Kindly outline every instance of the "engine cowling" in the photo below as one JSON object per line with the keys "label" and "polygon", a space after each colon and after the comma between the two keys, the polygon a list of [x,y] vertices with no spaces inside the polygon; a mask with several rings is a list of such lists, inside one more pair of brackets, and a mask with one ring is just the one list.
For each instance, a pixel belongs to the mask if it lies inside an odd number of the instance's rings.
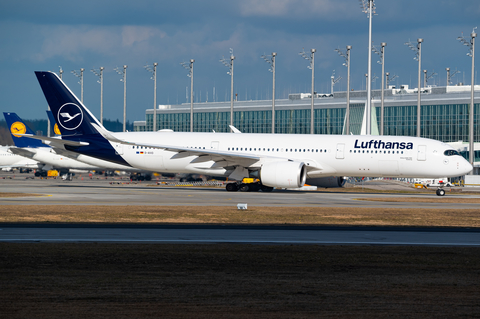
{"label": "engine cowling", "polygon": [[345,177],[334,176],[330,176],[328,177],[312,178],[308,178],[305,182],[309,185],[326,188],[332,188],[343,187],[346,181]]}
{"label": "engine cowling", "polygon": [[271,162],[263,164],[263,165],[260,171],[260,179],[263,185],[272,187],[287,188],[296,188],[301,187],[305,184],[306,178],[306,165],[302,162],[296,162],[287,161],[283,162]]}

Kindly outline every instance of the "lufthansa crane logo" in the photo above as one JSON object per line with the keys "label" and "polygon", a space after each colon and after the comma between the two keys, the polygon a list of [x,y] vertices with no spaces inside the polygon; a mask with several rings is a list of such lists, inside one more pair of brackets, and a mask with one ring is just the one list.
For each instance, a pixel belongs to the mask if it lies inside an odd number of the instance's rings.
{"label": "lufthansa crane logo", "polygon": [[26,126],[21,122],[17,122],[19,121],[15,122],[11,125],[11,133],[16,137],[21,137],[23,136],[17,134],[25,134],[26,132]]}
{"label": "lufthansa crane logo", "polygon": [[67,130],[75,130],[80,126],[83,121],[83,113],[80,107],[73,103],[66,103],[60,107],[57,117],[57,123],[62,127]]}
{"label": "lufthansa crane logo", "polygon": [[57,135],[61,135],[61,132],[59,128],[57,123],[55,123],[54,128],[54,133]]}

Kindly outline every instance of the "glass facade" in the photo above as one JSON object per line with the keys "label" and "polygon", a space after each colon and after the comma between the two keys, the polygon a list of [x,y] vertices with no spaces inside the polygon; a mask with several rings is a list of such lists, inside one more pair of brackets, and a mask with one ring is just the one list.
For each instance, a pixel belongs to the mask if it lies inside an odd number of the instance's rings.
{"label": "glass facade", "polygon": [[[468,141],[469,108],[469,104],[449,104],[447,105],[421,105],[421,136],[445,142]],[[384,135],[410,136],[416,136],[416,116],[417,105],[413,106],[407,106],[385,107],[385,122]],[[478,125],[480,117],[480,104],[475,104],[474,115],[474,141],[480,141],[480,129]],[[379,126],[380,111],[377,107],[377,117]]]}
{"label": "glass facade", "polygon": [[[447,142],[468,141],[468,122],[469,104],[460,104],[422,105],[421,110],[421,136]],[[384,134],[398,136],[416,136],[416,105],[408,105],[404,106],[385,106]],[[310,134],[310,109],[299,109],[293,108],[276,110],[276,121],[275,132],[291,134]],[[243,110],[234,112],[234,126],[242,132],[247,133],[271,133],[271,110]],[[315,108],[315,134],[342,134],[344,130],[345,115],[346,109],[341,107],[335,108]],[[230,111],[215,111],[212,107],[212,111],[202,111],[194,113],[194,132],[229,132]],[[190,111],[179,110],[178,112],[157,112],[157,129],[169,129],[179,132],[190,132]],[[361,134],[365,105],[362,103],[350,105],[350,132],[355,135]],[[378,134],[380,123],[380,106],[372,107],[372,135]],[[474,141],[480,141],[480,104],[475,104]],[[153,114],[146,114],[145,131],[152,131],[153,125]],[[142,126],[135,126],[135,130],[142,130]]]}

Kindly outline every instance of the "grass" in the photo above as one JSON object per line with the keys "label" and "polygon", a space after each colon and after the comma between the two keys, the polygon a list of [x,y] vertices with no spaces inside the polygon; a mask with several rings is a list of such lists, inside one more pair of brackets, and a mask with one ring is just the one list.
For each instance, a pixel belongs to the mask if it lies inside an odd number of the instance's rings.
{"label": "grass", "polygon": [[480,210],[474,209],[428,209],[386,208],[365,208],[351,207],[347,208],[329,207],[251,207],[247,210],[238,210],[234,207],[213,206],[209,207],[177,206],[105,206],[87,205],[83,206],[57,205],[0,205],[0,222],[19,222],[84,223],[183,223],[208,224],[299,225],[357,225],[380,226],[427,226],[450,227],[480,227]]}

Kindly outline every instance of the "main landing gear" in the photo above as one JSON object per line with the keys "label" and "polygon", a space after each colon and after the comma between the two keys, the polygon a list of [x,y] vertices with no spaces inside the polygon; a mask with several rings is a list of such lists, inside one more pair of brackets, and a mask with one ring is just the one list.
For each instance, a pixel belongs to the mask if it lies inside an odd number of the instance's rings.
{"label": "main landing gear", "polygon": [[271,192],[273,189],[273,187],[266,186],[261,184],[262,183],[255,182],[257,183],[241,183],[231,182],[233,183],[228,183],[226,186],[226,190],[229,191],[234,191],[249,192],[256,191]]}
{"label": "main landing gear", "polygon": [[436,195],[439,196],[444,196],[445,194],[445,190],[442,188],[438,188],[436,191]]}

